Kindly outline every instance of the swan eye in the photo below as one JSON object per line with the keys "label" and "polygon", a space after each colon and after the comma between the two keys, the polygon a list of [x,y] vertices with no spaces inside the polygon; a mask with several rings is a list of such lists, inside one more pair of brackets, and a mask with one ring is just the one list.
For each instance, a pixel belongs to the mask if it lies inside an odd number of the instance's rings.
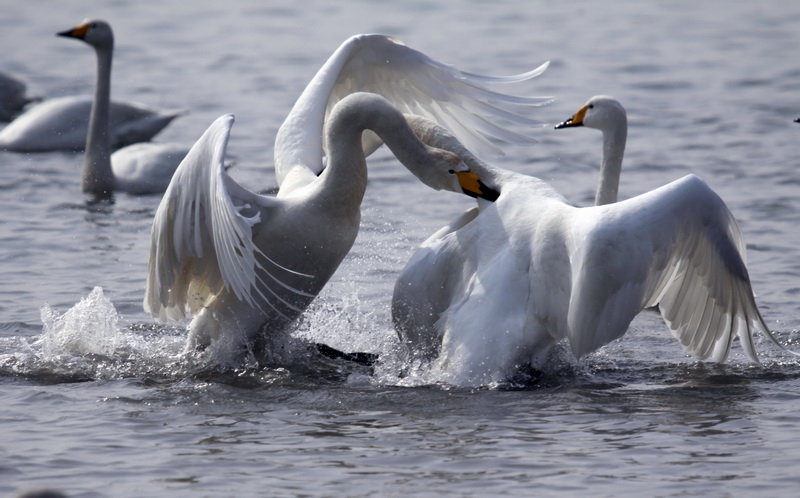
{"label": "swan eye", "polygon": [[590,109],[593,109],[594,107],[594,105],[593,104],[589,104],[587,107]]}
{"label": "swan eye", "polygon": [[455,171],[451,169],[447,171],[449,172],[447,173],[451,174],[455,174]]}

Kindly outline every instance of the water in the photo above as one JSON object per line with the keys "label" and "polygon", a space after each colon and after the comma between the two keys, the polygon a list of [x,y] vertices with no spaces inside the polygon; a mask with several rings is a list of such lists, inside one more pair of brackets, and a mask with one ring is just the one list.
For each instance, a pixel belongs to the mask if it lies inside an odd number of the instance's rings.
{"label": "water", "polygon": [[[79,193],[79,154],[0,155],[0,270],[3,276],[0,310],[0,492],[6,497],[31,488],[51,487],[77,497],[172,496],[387,496],[494,495],[697,496],[794,495],[798,482],[795,463],[800,457],[800,367],[759,337],[762,365],[748,364],[737,344],[725,366],[697,362],[685,355],[652,312],[639,316],[625,337],[578,362],[563,350],[549,371],[531,382],[469,389],[448,388],[422,376],[397,377],[402,366],[388,315],[393,280],[419,241],[471,204],[466,198],[429,191],[384,153],[372,160],[361,234],[351,253],[294,335],[345,349],[384,353],[385,362],[372,371],[321,357],[298,345],[293,362],[273,368],[222,373],[200,367],[180,355],[184,334],[182,327],[157,327],[141,308],[151,222],[159,197],[117,196],[111,204],[91,204]],[[800,4],[780,1],[742,2],[550,2],[342,2],[334,6],[319,2],[82,2],[82,6],[45,0],[7,4],[0,25],[12,49],[0,57],[0,68],[27,80],[31,92],[48,97],[89,92],[94,76],[93,53],[82,44],[53,36],[88,16],[110,19],[117,36],[113,94],[157,106],[190,110],[159,135],[158,140],[192,143],[218,115],[232,111],[237,117],[230,148],[238,181],[256,190],[275,187],[271,153],[274,134],[304,85],[338,44],[353,33],[385,32],[435,57],[476,73],[513,74],[552,60],[548,72],[522,91],[559,98],[537,115],[551,124],[567,118],[593,94],[613,94],[627,106],[631,128],[620,195],[627,198],[692,172],[706,179],[736,214],[748,244],[748,266],[763,314],[781,342],[800,350],[799,125],[791,121],[800,114]],[[551,130],[536,131],[540,143],[534,148],[511,148],[498,165],[546,178],[577,204],[591,204],[600,152],[600,134],[590,130]]]}

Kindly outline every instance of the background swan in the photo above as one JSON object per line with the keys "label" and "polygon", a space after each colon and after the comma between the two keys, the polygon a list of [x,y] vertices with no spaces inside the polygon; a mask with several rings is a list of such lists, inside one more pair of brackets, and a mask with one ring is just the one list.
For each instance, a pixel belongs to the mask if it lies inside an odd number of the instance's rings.
{"label": "background swan", "polygon": [[38,98],[26,96],[27,87],[25,83],[17,78],[8,74],[0,72],[0,121],[9,121],[22,111],[25,106],[31,102],[38,100]]}
{"label": "background swan", "polygon": [[[36,152],[60,150],[82,151],[87,141],[91,110],[99,99],[109,100],[113,46],[113,34],[110,27],[106,22],[98,20],[86,20],[77,27],[58,34],[82,39],[94,47],[97,54],[97,78],[94,98],[87,96],[72,96],[46,100],[26,111],[0,131],[0,149],[21,152]],[[108,122],[104,125],[108,131],[111,147],[116,148],[137,142],[148,141],[182,112],[162,112],[152,107],[136,103],[114,101],[108,104]]]}
{"label": "background swan", "polygon": [[[280,185],[276,198],[258,196],[239,186],[220,169],[231,118],[218,121],[197,144],[178,169],[154,219],[149,272],[143,307],[159,321],[183,319],[187,313],[195,316],[189,326],[189,348],[223,339],[214,350],[236,352],[262,329],[275,334],[298,316],[329,279],[353,244],[359,228],[361,200],[365,189],[366,171],[363,157],[388,138],[400,139],[400,132],[377,120],[338,128],[329,123],[334,108],[356,120],[358,113],[345,113],[337,102],[360,89],[383,95],[394,106],[446,122],[457,116],[466,125],[457,128],[464,140],[490,149],[495,147],[486,137],[496,136],[516,144],[531,140],[492,123],[499,118],[526,125],[534,122],[524,116],[530,106],[542,104],[545,99],[516,97],[489,90],[488,85],[524,81],[541,73],[545,66],[517,77],[491,78],[464,73],[382,35],[359,35],[346,40],[319,70],[299,98],[275,138],[275,169]],[[447,172],[403,157],[408,153],[396,145],[393,151],[422,181],[437,189],[459,189]],[[346,150],[351,157],[332,169],[336,151]],[[366,128],[390,134],[378,138],[361,130]],[[352,140],[359,142],[357,155]]]}
{"label": "background swan", "polygon": [[443,130],[432,130],[421,137],[427,144],[456,152],[490,189],[500,192],[495,203],[480,199],[477,206],[427,239],[413,256],[396,283],[393,299],[393,319],[401,340],[436,364],[454,384],[482,384],[505,379],[523,365],[541,366],[552,345],[565,338],[578,358],[623,335],[636,314],[646,307],[657,305],[670,331],[694,357],[724,362],[736,336],[750,360],[758,361],[752,338],[757,329],[777,345],[756,305],[744,260],[744,245],[738,226],[722,200],[700,179],[693,174],[641,195],[614,204],[628,125],[623,107],[609,96],[593,98],[562,126],[588,126],[604,131],[604,151],[598,193],[599,206],[580,208],[572,206],[550,186],[539,179],[483,164]]}
{"label": "background swan", "polygon": [[[124,147],[114,152],[110,157],[110,161],[114,179],[113,190],[139,195],[161,193],[166,190],[176,169],[187,154],[190,148],[186,145],[174,143],[157,143],[141,142]],[[107,193],[93,188],[93,193],[101,195]],[[96,167],[100,160],[92,165]]]}
{"label": "background swan", "polygon": [[83,41],[96,49],[98,60],[98,75],[94,101],[92,106],[86,142],[82,175],[82,192],[98,195],[110,195],[114,190],[137,194],[159,193],[165,191],[175,170],[188,152],[189,148],[179,144],[138,143],[127,146],[111,154],[113,145],[109,131],[111,114],[110,107],[110,71],[113,48],[113,33],[109,24],[99,20],[88,20],[72,29],[58,34],[61,36],[72,37]]}

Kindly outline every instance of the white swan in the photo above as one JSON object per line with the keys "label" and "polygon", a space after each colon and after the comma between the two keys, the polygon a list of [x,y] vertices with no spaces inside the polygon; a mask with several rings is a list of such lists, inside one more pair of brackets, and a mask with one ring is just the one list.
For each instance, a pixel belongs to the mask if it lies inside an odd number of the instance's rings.
{"label": "white swan", "polygon": [[393,320],[402,341],[435,363],[450,383],[469,385],[484,384],[508,378],[522,365],[541,367],[552,345],[565,338],[578,358],[624,335],[633,317],[646,307],[657,305],[672,335],[696,358],[724,362],[736,336],[751,360],[758,361],[752,338],[758,329],[777,345],[756,305],[744,260],[744,244],[737,224],[722,200],[699,178],[692,174],[642,195],[615,203],[628,121],[623,107],[611,97],[597,96],[559,127],[584,126],[600,129],[604,137],[604,150],[597,206],[580,208],[572,206],[550,186],[537,178],[499,169],[481,162],[442,129],[431,130],[420,138],[430,145],[455,152],[485,184],[483,196],[497,201],[478,200],[478,205],[427,239],[413,256],[396,283],[392,306]]}
{"label": "white swan", "polygon": [[[176,169],[187,154],[190,148],[186,145],[174,143],[159,143],[141,142],[124,147],[114,152],[110,158],[110,162],[114,181],[112,190],[138,195],[162,193],[166,190]],[[90,185],[94,187],[92,193],[99,195],[108,195],[106,190],[98,190],[96,184]],[[101,163],[102,159],[96,159],[92,166],[96,168]],[[86,180],[83,184],[86,191]]]}
{"label": "white swan", "polygon": [[[384,95],[394,106],[445,122],[457,119],[466,124],[458,129],[463,139],[490,149],[493,145],[485,138],[493,136],[517,143],[530,140],[492,123],[498,118],[527,124],[526,106],[542,104],[543,99],[515,97],[488,90],[487,85],[523,81],[542,73],[544,67],[517,77],[491,78],[464,73],[382,35],[357,35],[345,41],[327,61],[305,89],[277,134],[275,148],[276,174],[281,185],[276,198],[258,196],[242,188],[220,169],[231,118],[224,118],[209,129],[179,167],[154,219],[150,264],[143,307],[159,321],[183,319],[187,313],[195,316],[189,326],[188,349],[216,343],[213,350],[236,354],[245,344],[278,332],[295,319],[323,287],[352,246],[359,228],[360,206],[366,183],[365,155],[381,143],[366,128],[380,133],[403,163],[426,184],[438,189],[459,189],[446,165],[452,156],[430,166],[430,152],[412,152],[396,142],[408,134],[404,124],[387,122],[399,113],[381,99],[361,94],[343,108],[342,98],[360,89]],[[463,172],[458,179],[471,181]]]}
{"label": "white swan", "polygon": [[201,137],[180,166],[156,213],[153,225],[150,264],[144,307],[159,319],[181,318],[185,312],[199,313],[190,324],[189,348],[206,346],[221,339],[215,352],[216,360],[225,361],[236,358],[243,347],[259,340],[253,335],[263,327],[270,331],[280,331],[303,311],[330,278],[355,241],[360,221],[360,204],[367,186],[366,161],[362,146],[362,133],[368,129],[377,134],[405,166],[432,188],[460,191],[459,178],[471,175],[455,154],[427,147],[417,139],[401,113],[384,98],[372,93],[355,93],[338,102],[326,122],[328,164],[315,182],[286,194],[268,198],[242,188],[225,173],[223,163],[233,115],[221,116]]}
{"label": "white swan", "polygon": [[86,142],[82,175],[82,192],[105,196],[117,191],[138,194],[160,193],[165,191],[175,170],[190,148],[179,144],[135,143],[111,153],[112,144],[109,132],[111,114],[110,109],[110,71],[113,48],[113,32],[109,24],[100,20],[87,20],[70,30],[59,33],[60,36],[77,38],[95,48],[98,59],[98,77],[94,100],[92,105]]}
{"label": "white swan", "polygon": [[[97,20],[87,20],[77,27],[57,35],[81,38],[95,48],[97,55],[97,78],[94,98],[87,96],[71,96],[46,100],[26,111],[0,131],[0,150],[23,152],[39,152],[60,150],[77,151],[83,150],[86,143],[92,105],[101,99],[109,100],[113,45],[113,35],[107,23]],[[108,109],[109,117],[106,127],[110,132],[110,145],[114,148],[149,140],[182,112],[163,112],[143,104],[112,101]]]}
{"label": "white swan", "polygon": [[22,111],[25,106],[30,103],[39,99],[35,97],[30,97],[26,95],[27,88],[25,83],[17,78],[8,74],[0,73],[0,121],[9,121]]}

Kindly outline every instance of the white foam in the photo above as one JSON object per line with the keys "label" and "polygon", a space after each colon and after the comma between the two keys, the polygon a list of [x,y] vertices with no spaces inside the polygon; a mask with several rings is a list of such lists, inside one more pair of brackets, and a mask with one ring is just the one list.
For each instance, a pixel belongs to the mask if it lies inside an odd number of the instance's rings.
{"label": "white foam", "polygon": [[119,328],[120,317],[111,301],[105,297],[102,287],[95,287],[87,297],[83,298],[69,310],[60,315],[45,304],[41,309],[41,317],[43,324],[42,351],[45,356],[53,356],[63,354],[79,355],[94,354],[112,356],[122,340]]}

